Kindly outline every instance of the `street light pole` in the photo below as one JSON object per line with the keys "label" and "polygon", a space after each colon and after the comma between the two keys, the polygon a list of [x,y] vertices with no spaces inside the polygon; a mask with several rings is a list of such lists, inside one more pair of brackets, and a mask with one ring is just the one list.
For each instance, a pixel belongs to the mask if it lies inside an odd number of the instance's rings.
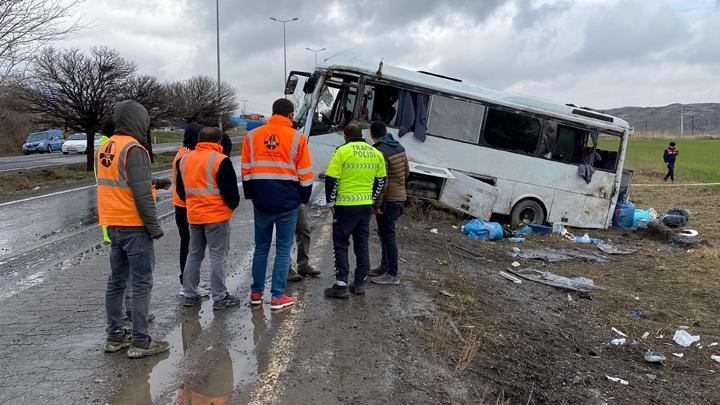
{"label": "street light pole", "polygon": [[320,49],[316,50],[306,47],[306,51],[307,50],[311,52],[314,52],[315,60],[315,64],[316,68],[318,66],[317,57],[318,52],[325,51],[327,48],[324,47]]}
{"label": "street light pole", "polygon": [[[277,22],[282,23],[283,27],[283,39],[284,61],[284,69],[283,88],[286,82],[287,76],[287,66],[286,43],[286,23],[299,20],[300,19],[296,17],[291,19],[283,20],[278,19],[270,16],[270,20]],[[287,98],[287,95],[284,96]]]}
{"label": "street light pole", "polygon": [[219,116],[218,119],[218,127],[222,132],[222,114],[220,110],[221,96],[221,87],[220,64],[220,50],[219,27],[219,0],[216,0],[216,25],[217,63],[217,99]]}

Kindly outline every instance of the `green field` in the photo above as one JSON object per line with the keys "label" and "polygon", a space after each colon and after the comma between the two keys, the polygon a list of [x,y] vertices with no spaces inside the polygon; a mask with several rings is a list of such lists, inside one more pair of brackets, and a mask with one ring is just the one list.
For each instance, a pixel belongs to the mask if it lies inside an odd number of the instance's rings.
{"label": "green field", "polygon": [[[682,139],[676,141],[679,152],[676,165],[676,177],[679,181],[720,182],[720,139]],[[663,162],[663,152],[669,141],[665,139],[629,139],[628,144],[628,150],[626,156],[626,167],[645,172],[665,172],[666,168]]]}
{"label": "green field", "polygon": [[153,130],[151,133],[152,143],[161,143],[182,142],[183,140],[183,132],[181,131],[176,132],[172,131],[164,131]]}

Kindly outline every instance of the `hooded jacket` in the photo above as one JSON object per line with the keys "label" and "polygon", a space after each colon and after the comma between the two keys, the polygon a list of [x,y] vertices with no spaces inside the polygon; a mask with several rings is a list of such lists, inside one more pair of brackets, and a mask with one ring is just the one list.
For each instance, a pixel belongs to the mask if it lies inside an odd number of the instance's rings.
{"label": "hooded jacket", "polygon": [[376,143],[372,145],[384,155],[387,171],[387,178],[383,189],[379,196],[375,201],[374,205],[378,207],[382,206],[383,202],[405,202],[407,198],[406,187],[406,181],[409,176],[409,164],[404,147],[398,142],[388,133]]}
{"label": "hooded jacket", "polygon": [[[152,181],[151,164],[148,154],[139,148],[131,148],[128,152],[126,160],[126,173],[131,191],[139,214],[143,221],[144,226],[153,238],[158,238],[164,235],[158,219],[154,200],[152,194]],[[115,134],[121,134],[131,136],[143,145],[147,145],[147,135],[149,130],[150,120],[147,110],[140,104],[131,100],[125,100],[116,105],[113,115],[113,120],[115,124]]]}

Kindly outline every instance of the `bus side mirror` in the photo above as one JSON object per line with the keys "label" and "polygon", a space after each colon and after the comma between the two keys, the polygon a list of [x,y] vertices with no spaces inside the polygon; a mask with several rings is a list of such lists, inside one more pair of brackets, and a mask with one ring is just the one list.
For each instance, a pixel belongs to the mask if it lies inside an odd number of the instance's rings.
{"label": "bus side mirror", "polygon": [[314,92],[317,83],[318,77],[318,75],[314,74],[312,76],[307,79],[303,87],[303,92],[306,94],[310,94]]}
{"label": "bus side mirror", "polygon": [[298,83],[298,77],[295,75],[291,75],[287,80],[285,91],[284,93],[287,95],[291,95],[294,94],[296,88]]}

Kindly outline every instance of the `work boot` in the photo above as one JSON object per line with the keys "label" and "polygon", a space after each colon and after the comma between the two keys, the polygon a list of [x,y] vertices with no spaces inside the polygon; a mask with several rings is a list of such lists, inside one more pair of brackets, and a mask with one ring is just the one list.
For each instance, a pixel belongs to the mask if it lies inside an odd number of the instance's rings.
{"label": "work boot", "polygon": [[350,292],[356,295],[365,295],[365,290],[364,285],[356,283],[353,283],[349,288]]}
{"label": "work boot", "polygon": [[238,298],[230,294],[227,294],[225,298],[219,301],[214,301],[213,306],[213,310],[219,310],[224,309],[229,307],[238,306],[240,302]]}
{"label": "work boot", "polygon": [[201,297],[199,296],[197,297],[185,297],[183,301],[183,306],[188,307],[193,307],[201,303]]}
{"label": "work boot", "polygon": [[372,283],[383,285],[398,285],[400,284],[399,279],[397,276],[392,276],[388,274],[384,274],[384,275],[376,277],[372,279],[371,280]]}
{"label": "work boot", "polygon": [[302,276],[295,270],[291,268],[288,273],[288,276],[287,281],[290,282],[297,282],[303,280],[303,276]]}
{"label": "work boot", "polygon": [[131,334],[129,330],[122,328],[120,336],[108,336],[106,340],[105,347],[104,349],[105,353],[115,353],[123,349],[130,347],[131,343]]}
{"label": "work boot", "polygon": [[321,273],[320,271],[307,264],[303,265],[301,265],[298,270],[298,274],[304,277],[318,277]]}
{"label": "work boot", "polygon": [[330,288],[325,289],[324,293],[326,297],[330,298],[349,299],[349,294],[348,287],[335,284]]}
{"label": "work boot", "polygon": [[386,273],[386,271],[384,267],[382,266],[378,266],[377,268],[373,269],[368,273],[368,277],[377,277],[382,275]]}
{"label": "work boot", "polygon": [[128,350],[127,354],[128,358],[135,359],[147,357],[152,356],[169,351],[170,349],[170,345],[168,342],[159,340],[150,340],[146,347],[142,347],[132,344]]}

